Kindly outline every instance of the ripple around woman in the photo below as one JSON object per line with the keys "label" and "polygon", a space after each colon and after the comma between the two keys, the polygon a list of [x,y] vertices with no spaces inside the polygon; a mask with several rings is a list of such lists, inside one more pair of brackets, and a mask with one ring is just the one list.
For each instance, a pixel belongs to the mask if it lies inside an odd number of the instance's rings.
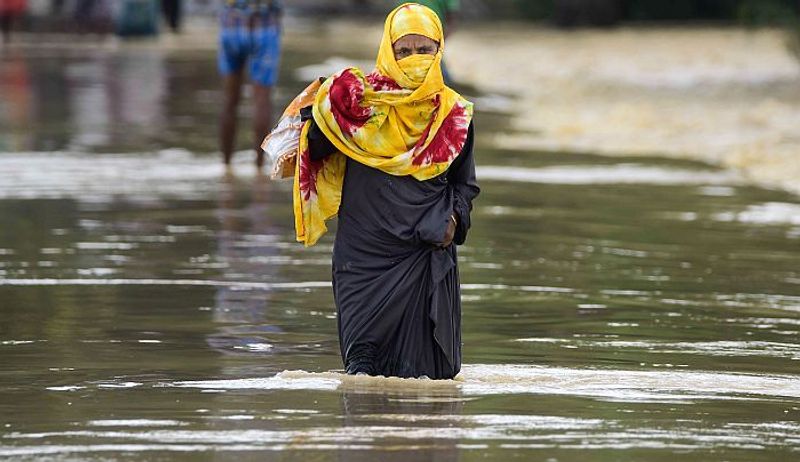
{"label": "ripple around woman", "polygon": [[333,254],[333,288],[337,310],[341,353],[347,373],[406,377],[453,378],[461,368],[460,293],[455,244],[463,244],[469,228],[472,203],[479,193],[473,158],[472,104],[444,84],[440,66],[444,45],[442,26],[433,10],[409,2],[388,14],[374,72],[366,74],[354,67],[337,72],[323,83],[312,106],[302,111],[307,122],[303,127],[294,185],[295,221],[298,241],[312,246],[327,230],[324,221],[338,214],[338,227]]}

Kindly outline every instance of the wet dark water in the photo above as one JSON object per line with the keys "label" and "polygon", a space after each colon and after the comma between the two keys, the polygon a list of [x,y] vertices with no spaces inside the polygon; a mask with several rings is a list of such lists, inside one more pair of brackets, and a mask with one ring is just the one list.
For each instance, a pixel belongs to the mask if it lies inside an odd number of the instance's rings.
{"label": "wet dark water", "polygon": [[[480,139],[477,154],[483,193],[476,205],[473,234],[460,253],[464,311],[464,371],[451,383],[341,376],[329,271],[332,236],[310,250],[293,243],[289,184],[254,175],[249,152],[240,154],[233,173],[225,174],[215,156],[216,112],[221,100],[212,54],[194,51],[166,52],[143,46],[114,49],[33,50],[5,54],[0,61],[0,350],[0,457],[24,460],[620,460],[794,460],[800,451],[800,199],[787,193],[750,187],[735,174],[693,162],[503,151]],[[322,61],[322,56],[293,50],[286,58],[277,107],[302,87],[290,69]],[[475,123],[485,134],[501,128],[504,115],[482,112]],[[240,145],[247,147],[249,128],[244,120]]]}

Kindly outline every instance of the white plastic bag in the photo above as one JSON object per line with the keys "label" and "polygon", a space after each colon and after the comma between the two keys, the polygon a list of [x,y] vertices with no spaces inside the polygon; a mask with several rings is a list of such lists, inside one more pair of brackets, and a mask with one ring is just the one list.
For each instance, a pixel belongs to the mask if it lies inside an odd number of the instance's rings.
{"label": "white plastic bag", "polygon": [[294,167],[299,146],[299,139],[303,124],[300,115],[286,115],[280,119],[276,127],[264,140],[261,146],[265,153],[265,167],[270,173],[271,179],[280,179],[294,176]]}
{"label": "white plastic bag", "polygon": [[292,101],[286,109],[274,130],[267,135],[260,146],[265,152],[265,163],[272,179],[279,179],[293,177],[296,165],[300,136],[303,125],[301,118],[300,109],[312,105],[323,80],[315,80]]}

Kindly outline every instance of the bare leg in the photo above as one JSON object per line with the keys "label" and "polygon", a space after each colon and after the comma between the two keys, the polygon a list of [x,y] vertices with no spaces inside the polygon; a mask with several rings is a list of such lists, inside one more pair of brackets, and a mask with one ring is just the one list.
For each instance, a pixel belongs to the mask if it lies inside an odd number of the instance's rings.
{"label": "bare leg", "polygon": [[226,165],[229,165],[232,159],[235,139],[237,120],[237,109],[241,94],[242,76],[242,71],[223,76],[224,98],[223,112],[220,117],[220,129],[219,134],[220,142],[220,146],[223,156],[223,160]]}
{"label": "bare leg", "polygon": [[260,146],[263,139],[272,127],[272,87],[254,83],[255,113],[254,123],[253,127],[254,131],[254,145],[257,156],[256,160],[256,164],[260,169],[264,164],[264,153]]}

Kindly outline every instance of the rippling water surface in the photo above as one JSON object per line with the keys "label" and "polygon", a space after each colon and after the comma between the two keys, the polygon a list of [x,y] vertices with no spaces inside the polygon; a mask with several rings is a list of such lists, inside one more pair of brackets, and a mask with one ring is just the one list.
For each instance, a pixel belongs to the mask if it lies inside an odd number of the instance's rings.
{"label": "rippling water surface", "polygon": [[[2,93],[16,96],[0,104],[0,217],[0,365],[0,457],[24,460],[486,460],[664,460],[787,461],[800,456],[800,200],[784,192],[752,188],[737,174],[690,162],[499,150],[480,138],[476,156],[483,193],[475,205],[473,232],[460,254],[463,289],[464,368],[457,380],[441,382],[346,376],[341,373],[330,279],[331,235],[309,250],[293,242],[289,184],[253,175],[249,155],[242,152],[232,174],[226,174],[212,154],[219,94],[211,54],[183,52],[163,53],[145,47],[104,52],[41,52],[2,57]],[[289,53],[278,104],[302,86],[288,69],[324,61],[320,55]],[[502,113],[479,113],[478,133],[489,133],[507,120]],[[154,84],[144,98],[132,88],[141,80]]]}

